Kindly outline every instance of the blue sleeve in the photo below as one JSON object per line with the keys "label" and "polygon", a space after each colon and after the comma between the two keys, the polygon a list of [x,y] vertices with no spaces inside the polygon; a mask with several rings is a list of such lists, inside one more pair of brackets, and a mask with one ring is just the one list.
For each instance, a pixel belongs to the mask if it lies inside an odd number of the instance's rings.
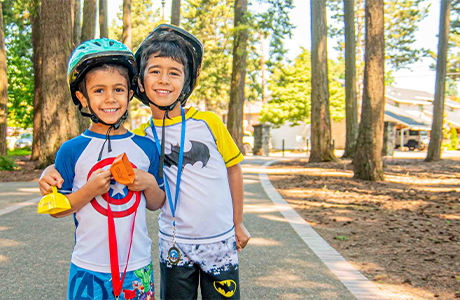
{"label": "blue sleeve", "polygon": [[159,177],[159,156],[157,148],[155,143],[150,139],[146,137],[134,136],[133,140],[144,152],[148,156],[150,163],[149,167],[148,172],[154,176],[157,182],[159,187],[164,191],[164,179]]}
{"label": "blue sleeve", "polygon": [[58,191],[63,194],[68,194],[72,193],[73,182],[75,175],[75,163],[72,158],[72,149],[69,145],[69,142],[65,142],[58,151],[55,162],[55,167],[57,171],[61,174],[61,176],[64,180],[62,187]]}

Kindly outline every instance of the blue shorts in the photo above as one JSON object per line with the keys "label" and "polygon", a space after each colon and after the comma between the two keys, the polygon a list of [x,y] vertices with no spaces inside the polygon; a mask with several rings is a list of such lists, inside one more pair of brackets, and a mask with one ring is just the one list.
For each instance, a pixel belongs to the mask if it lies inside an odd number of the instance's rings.
{"label": "blue shorts", "polygon": [[[71,263],[69,277],[67,299],[69,300],[92,299],[97,300],[114,299],[111,273],[103,273],[87,270],[79,267]],[[154,280],[152,262],[148,265],[135,271],[126,272],[122,290],[119,299],[128,300],[132,299],[147,300],[154,300]]]}

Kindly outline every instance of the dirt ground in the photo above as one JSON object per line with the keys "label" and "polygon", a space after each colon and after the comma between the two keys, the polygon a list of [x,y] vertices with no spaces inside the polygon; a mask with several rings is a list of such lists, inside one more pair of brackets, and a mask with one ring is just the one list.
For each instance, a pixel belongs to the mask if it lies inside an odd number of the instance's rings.
{"label": "dirt ground", "polygon": [[15,159],[15,163],[18,167],[18,169],[13,171],[0,171],[0,182],[8,182],[29,181],[37,181],[40,175],[43,170],[35,168],[38,166],[38,162],[33,162],[29,161],[30,156],[16,156]]}
{"label": "dirt ground", "polygon": [[369,182],[351,179],[353,175],[351,161],[345,160],[340,163],[327,163],[307,164],[306,160],[280,163],[271,166],[269,178],[277,190],[316,231],[350,262],[381,289],[386,291],[391,299],[460,299],[460,162],[451,160],[429,163],[414,159],[386,159],[384,162],[385,182]]}

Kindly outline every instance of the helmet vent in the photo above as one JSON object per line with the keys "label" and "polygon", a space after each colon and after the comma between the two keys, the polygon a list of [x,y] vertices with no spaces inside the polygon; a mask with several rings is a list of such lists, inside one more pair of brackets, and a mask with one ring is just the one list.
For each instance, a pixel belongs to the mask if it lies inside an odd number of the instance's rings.
{"label": "helmet vent", "polygon": [[112,42],[111,40],[109,43],[110,46],[113,46],[114,44],[113,40]]}
{"label": "helmet vent", "polygon": [[78,49],[83,49],[87,48],[83,45],[82,44],[79,48],[78,46]]}
{"label": "helmet vent", "polygon": [[94,42],[94,44],[101,47],[102,45],[98,42]]}

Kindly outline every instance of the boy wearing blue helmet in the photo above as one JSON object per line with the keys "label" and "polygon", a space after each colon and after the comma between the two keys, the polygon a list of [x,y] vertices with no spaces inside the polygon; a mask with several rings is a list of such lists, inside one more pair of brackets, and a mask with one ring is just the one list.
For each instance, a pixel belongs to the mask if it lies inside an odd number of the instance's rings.
{"label": "boy wearing blue helmet", "polygon": [[[153,273],[151,259],[151,241],[148,235],[146,224],[146,209],[155,210],[161,207],[164,202],[163,180],[158,176],[159,158],[155,144],[149,139],[135,135],[124,128],[122,123],[127,115],[128,104],[133,95],[137,77],[137,68],[132,52],[124,45],[117,41],[103,38],[85,42],[76,48],[69,60],[68,71],[68,81],[73,101],[83,115],[91,118],[92,124],[83,134],[64,143],[58,151],[55,163],[56,170],[61,174],[63,181],[60,192],[66,195],[71,205],[71,209],[54,215],[55,218],[73,215],[76,227],[75,234],[75,246],[72,254],[68,286],[68,299],[132,299],[138,297],[146,298],[153,295]],[[134,182],[124,185],[114,181],[111,177],[110,167],[115,158],[124,153],[129,159],[135,174]],[[142,289],[133,289],[133,282],[142,282]]]}

